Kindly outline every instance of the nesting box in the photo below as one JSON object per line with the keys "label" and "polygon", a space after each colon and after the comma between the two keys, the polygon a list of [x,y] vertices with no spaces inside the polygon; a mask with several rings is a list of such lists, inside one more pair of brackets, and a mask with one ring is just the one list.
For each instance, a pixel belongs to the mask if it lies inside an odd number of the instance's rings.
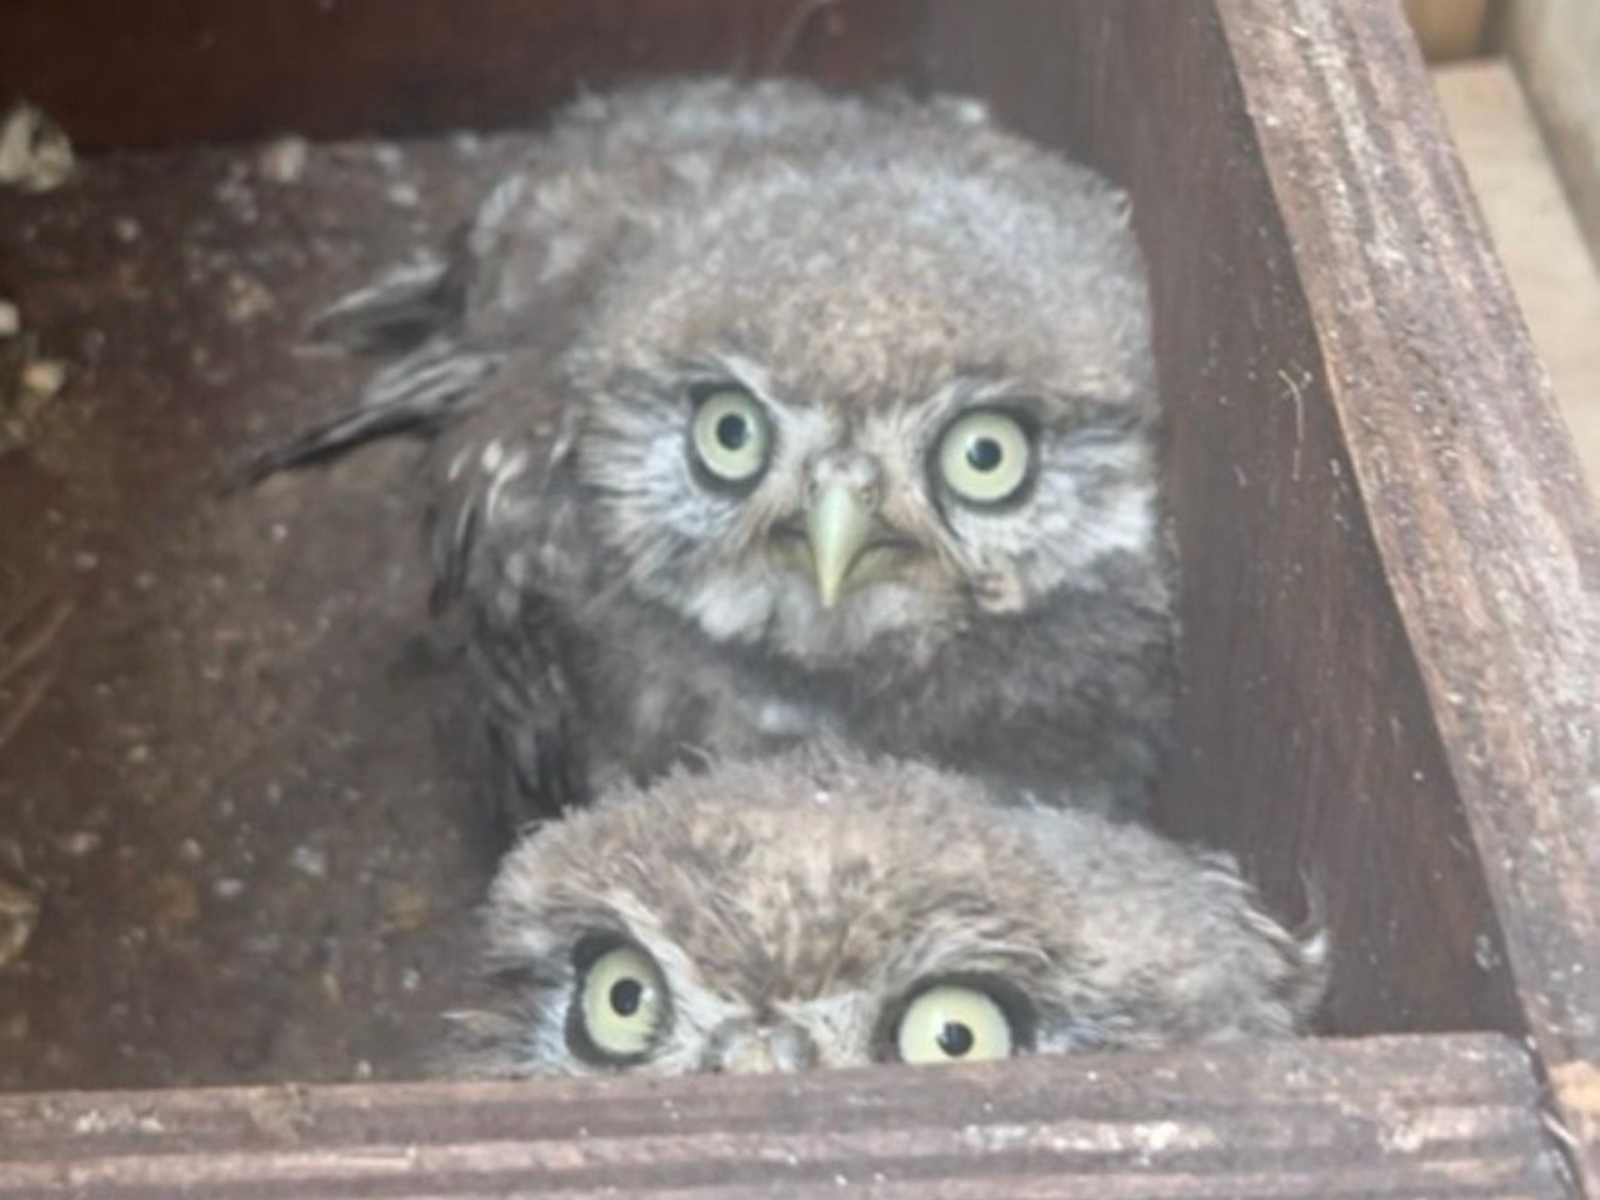
{"label": "nesting box", "polygon": [[[0,89],[39,101],[98,159],[70,193],[0,197],[0,290],[73,379],[0,463],[7,621],[0,629],[0,834],[24,942],[0,985],[0,1197],[638,1195],[1107,1196],[1600,1196],[1600,533],[1573,454],[1442,127],[1415,49],[1391,0],[839,0],[504,4],[498,0],[170,0],[120,7],[89,0],[13,0],[0,15]],[[1178,747],[1156,815],[1165,830],[1233,850],[1276,912],[1325,924],[1336,963],[1322,1036],[1302,1042],[922,1071],[881,1069],[781,1078],[527,1084],[296,1083],[409,1069],[386,1057],[439,1001],[484,870],[453,797],[463,773],[430,727],[451,686],[402,648],[422,612],[407,452],[392,448],[240,498],[215,486],[251,447],[341,400],[358,369],[291,355],[296,326],[315,305],[463,217],[505,146],[454,132],[529,128],[574,91],[652,75],[728,70],[801,74],[842,89],[891,84],[980,96],[1009,128],[1092,163],[1128,190],[1151,273],[1170,509],[1184,562]],[[319,141],[307,171],[264,167],[259,142],[289,132]]]}

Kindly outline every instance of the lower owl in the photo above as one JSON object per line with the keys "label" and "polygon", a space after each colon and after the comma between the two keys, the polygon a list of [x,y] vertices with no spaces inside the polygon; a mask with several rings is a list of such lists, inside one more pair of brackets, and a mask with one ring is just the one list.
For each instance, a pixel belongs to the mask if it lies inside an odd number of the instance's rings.
{"label": "lower owl", "polygon": [[867,1064],[972,1062],[1021,1055],[1155,1048],[1298,1032],[1323,994],[1327,956],[1321,936],[1296,939],[1261,909],[1229,857],[1176,846],[1145,829],[1072,808],[999,806],[977,781],[927,767],[811,753],[669,776],[647,792],[626,788],[534,831],[503,863],[486,912],[488,964],[503,1001],[490,1011],[456,1014],[462,1043],[450,1069],[459,1074],[514,1077],[634,1071],[659,1074],[772,1072]]}

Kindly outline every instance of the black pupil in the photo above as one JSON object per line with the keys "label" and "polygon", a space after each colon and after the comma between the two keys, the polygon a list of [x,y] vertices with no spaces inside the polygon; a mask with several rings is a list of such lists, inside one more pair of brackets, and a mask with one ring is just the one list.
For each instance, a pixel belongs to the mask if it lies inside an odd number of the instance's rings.
{"label": "black pupil", "polygon": [[948,1022],[943,1025],[937,1039],[937,1045],[950,1058],[961,1058],[972,1050],[975,1040],[974,1036],[970,1028],[964,1024],[956,1022]]}
{"label": "black pupil", "polygon": [[618,1016],[629,1017],[635,1014],[640,1008],[644,994],[644,987],[637,979],[622,979],[613,984],[609,993],[609,1003]]}
{"label": "black pupil", "polygon": [[966,454],[967,461],[975,470],[986,472],[992,471],[999,466],[1004,456],[1003,449],[996,439],[989,437],[978,437],[969,443]]}
{"label": "black pupil", "polygon": [[743,415],[731,413],[719,418],[715,426],[715,435],[719,444],[726,449],[734,451],[741,449],[749,442],[751,435],[750,423]]}

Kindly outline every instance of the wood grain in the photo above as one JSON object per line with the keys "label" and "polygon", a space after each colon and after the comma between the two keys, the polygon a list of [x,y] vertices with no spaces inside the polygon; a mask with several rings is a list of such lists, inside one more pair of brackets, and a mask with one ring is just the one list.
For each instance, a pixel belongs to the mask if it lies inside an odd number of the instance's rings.
{"label": "wood grain", "polygon": [[632,1196],[963,1198],[1305,1197],[1561,1197],[1560,1166],[1543,1135],[1528,1058],[1507,1039],[1477,1036],[1246,1046],[1174,1055],[1019,1061],[1001,1069],[875,1070],[773,1077],[510,1084],[441,1084],[51,1095],[0,1099],[0,1196],[8,1200],[146,1200],[183,1194],[237,1200],[627,1195]]}
{"label": "wood grain", "polygon": [[[758,69],[778,58],[797,71],[809,65],[784,53],[793,33],[832,27],[828,6],[803,0],[751,4],[692,0],[585,0],[581,3],[508,4],[501,0],[228,0],[150,0],[131,6],[108,0],[7,0],[0,21],[0,104],[24,95],[53,113],[83,149],[158,148],[295,133],[316,138],[407,135],[530,124],[580,88],[600,88],[643,75]],[[847,5],[850,35],[805,40],[829,46],[825,72],[841,82],[896,73],[893,41],[872,30],[906,32],[921,5],[912,0]],[[821,21],[803,19],[814,6]]]}
{"label": "wood grain", "polygon": [[[1316,269],[1295,259],[1238,81],[1225,27],[1207,7],[1128,1],[1061,7],[1071,32],[1054,40],[1022,26],[1026,7],[968,22],[964,62],[980,64],[1007,120],[1088,157],[1129,189],[1151,273],[1157,352],[1167,413],[1166,466],[1171,514],[1182,552],[1182,679],[1176,754],[1158,814],[1169,831],[1233,849],[1284,915],[1313,912],[1332,932],[1336,966],[1327,1017],[1331,1029],[1351,1033],[1521,1027],[1492,903],[1421,680],[1365,512],[1299,273]],[[1072,46],[1093,69],[1052,71],[1051,50]],[[1324,190],[1341,186],[1337,172],[1306,182]]]}
{"label": "wood grain", "polygon": [[[1519,995],[1534,1043],[1550,1069],[1600,1062],[1600,562],[1600,532],[1572,449],[1500,266],[1494,258],[1414,48],[1379,0],[1334,8],[1311,0],[1221,2],[1244,93],[1327,366],[1334,408],[1365,512],[1437,725],[1451,777],[1492,889]],[[1600,1194],[1600,1146],[1588,1141],[1580,1155],[1591,1194]]]}

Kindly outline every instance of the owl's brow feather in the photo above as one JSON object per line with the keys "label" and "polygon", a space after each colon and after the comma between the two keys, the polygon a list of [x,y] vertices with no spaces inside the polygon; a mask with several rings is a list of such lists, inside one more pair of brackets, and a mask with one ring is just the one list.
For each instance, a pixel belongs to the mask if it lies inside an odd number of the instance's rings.
{"label": "owl's brow feather", "polygon": [[920,906],[907,906],[902,899],[897,919],[907,929],[914,930],[885,969],[892,976],[912,983],[931,977],[976,973],[1031,976],[1050,967],[1054,958],[1045,933],[1019,912],[998,905],[986,891],[959,887],[928,896]]}

